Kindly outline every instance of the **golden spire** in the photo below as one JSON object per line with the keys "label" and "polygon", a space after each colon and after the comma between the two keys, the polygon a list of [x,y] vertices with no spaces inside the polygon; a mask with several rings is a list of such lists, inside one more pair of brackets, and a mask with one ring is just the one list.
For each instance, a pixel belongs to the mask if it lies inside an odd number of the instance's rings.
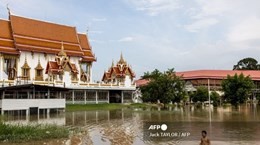
{"label": "golden spire", "polygon": [[58,54],[58,56],[66,56],[66,54],[64,50],[64,44],[62,40],[61,45],[61,50]]}
{"label": "golden spire", "polygon": [[122,52],[121,51],[120,59],[118,63],[122,64],[125,63],[125,60],[124,60]]}
{"label": "golden spire", "polygon": [[27,62],[27,55],[25,55],[25,62],[23,66],[21,67],[24,69],[30,69],[30,67]]}
{"label": "golden spire", "polygon": [[43,67],[41,66],[40,59],[40,54],[38,57],[38,63],[35,69],[39,70],[43,70]]}
{"label": "golden spire", "polygon": [[114,67],[114,60],[112,60],[112,64],[111,67]]}

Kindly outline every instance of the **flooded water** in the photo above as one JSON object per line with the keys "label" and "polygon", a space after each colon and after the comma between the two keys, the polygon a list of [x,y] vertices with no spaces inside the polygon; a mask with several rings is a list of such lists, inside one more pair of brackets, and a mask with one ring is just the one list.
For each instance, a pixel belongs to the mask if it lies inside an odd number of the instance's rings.
{"label": "flooded water", "polygon": [[[260,121],[260,106],[254,105],[246,105],[235,108],[230,106],[226,107],[220,107],[216,108],[187,106],[183,107],[174,107],[165,109],[155,108],[127,108],[116,110],[79,111],[75,112],[69,112],[57,114],[53,114],[49,116],[32,117],[29,119],[13,117],[8,117],[7,123],[26,123],[30,122],[43,123],[54,123],[67,126],[71,128],[76,128],[81,131],[67,139],[22,143],[30,145],[34,144],[57,145],[68,144],[107,145],[149,145],[166,144],[173,145],[177,144],[192,145],[199,145],[200,141],[201,130],[207,130],[209,138],[210,138],[213,145],[242,145],[246,144],[251,145],[259,145],[260,141],[259,137],[260,133],[260,126],[258,122]],[[169,129],[173,125],[177,129],[182,127],[182,131],[190,132],[190,138],[188,139],[183,138],[179,139],[169,139],[164,140],[160,138],[151,138],[153,137],[144,138],[144,132],[148,130],[144,125],[157,124],[161,124],[163,123],[167,124]],[[7,145],[13,145],[13,143],[0,143]]]}

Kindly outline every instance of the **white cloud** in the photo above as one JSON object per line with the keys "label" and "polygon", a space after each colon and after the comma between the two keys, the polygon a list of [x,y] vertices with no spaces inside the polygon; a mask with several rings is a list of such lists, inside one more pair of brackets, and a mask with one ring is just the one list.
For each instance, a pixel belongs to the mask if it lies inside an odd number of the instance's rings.
{"label": "white cloud", "polygon": [[129,36],[130,37],[125,37],[118,40],[120,42],[130,42],[134,40],[134,38]]}
{"label": "white cloud", "polygon": [[[227,36],[228,40],[236,46],[247,47],[259,47],[260,43],[260,18],[253,16],[254,17],[249,17],[249,18],[244,20],[240,23],[236,25],[232,28],[231,29]],[[258,46],[255,46],[256,45]]]}
{"label": "white cloud", "polygon": [[204,19],[200,19],[196,21],[191,24],[183,26],[186,27],[184,28],[191,32],[197,32],[202,29],[205,28],[210,27],[208,26],[213,25],[219,22],[218,21],[218,20],[214,18],[208,18]]}
{"label": "white cloud", "polygon": [[97,22],[104,22],[108,20],[105,18],[93,18],[92,21]]}
{"label": "white cloud", "polygon": [[97,34],[102,34],[103,32],[104,31],[94,30],[89,30],[88,33]]}
{"label": "white cloud", "polygon": [[241,41],[245,41],[255,39],[260,39],[260,19],[256,17],[251,17],[247,19],[246,19],[231,29],[231,31],[228,36],[229,40],[235,42]]}
{"label": "white cloud", "polygon": [[137,10],[146,12],[147,13],[151,16],[155,16],[161,13],[170,12],[179,8],[180,7],[179,2],[179,0],[129,0],[130,3],[134,4]]}
{"label": "white cloud", "polygon": [[194,15],[191,17],[198,19],[210,16],[217,16],[222,15],[227,11],[229,10],[236,5],[233,0],[201,0],[196,0],[196,3],[197,1],[199,12]]}

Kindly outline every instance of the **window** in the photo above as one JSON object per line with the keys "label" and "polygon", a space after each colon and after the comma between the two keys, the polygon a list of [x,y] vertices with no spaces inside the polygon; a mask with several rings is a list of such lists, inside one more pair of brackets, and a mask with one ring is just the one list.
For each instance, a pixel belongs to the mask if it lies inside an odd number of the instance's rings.
{"label": "window", "polygon": [[40,59],[38,62],[38,64],[35,69],[35,80],[38,81],[43,81],[43,68],[40,63]]}
{"label": "window", "polygon": [[23,68],[22,71],[22,76],[28,79],[30,78],[30,69],[26,68]]}
{"label": "window", "polygon": [[27,61],[27,59],[25,59],[25,62],[23,66],[21,67],[22,71],[22,79],[26,79],[30,80],[30,69],[31,69],[28,64]]}

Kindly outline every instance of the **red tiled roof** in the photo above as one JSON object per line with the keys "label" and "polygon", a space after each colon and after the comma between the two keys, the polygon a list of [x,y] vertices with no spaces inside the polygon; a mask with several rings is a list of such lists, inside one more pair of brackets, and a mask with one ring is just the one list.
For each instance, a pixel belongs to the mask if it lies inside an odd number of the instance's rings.
{"label": "red tiled roof", "polygon": [[140,87],[145,85],[149,83],[149,80],[145,79],[140,79],[135,81],[137,87]]}
{"label": "red tiled roof", "polygon": [[75,27],[69,26],[48,22],[12,15],[9,16],[10,20],[0,20],[0,26],[1,30],[0,37],[0,52],[2,53],[19,54],[19,51],[28,51],[44,53],[52,54],[56,54],[61,50],[62,41],[64,46],[64,50],[68,56],[75,56],[82,57],[82,62],[88,62],[97,61],[93,53],[91,48],[86,34],[78,34]]}
{"label": "red tiled roof", "polygon": [[125,65],[123,65],[123,69],[121,70],[120,70],[118,65],[117,65],[112,67],[110,67],[107,72],[105,72],[103,76],[102,81],[109,80],[110,80],[113,74],[117,77],[125,77],[127,72],[128,71],[133,79],[134,76],[135,78],[135,73],[133,71],[129,66]]}
{"label": "red tiled roof", "polygon": [[[192,70],[194,71],[190,71],[176,72],[176,75],[180,77],[184,80],[201,79],[217,79],[222,80],[226,78],[227,76],[228,75],[233,76],[236,74],[244,74],[244,76],[250,76],[251,79],[255,81],[260,81],[260,71],[254,70]],[[138,79],[140,80],[136,80],[135,82],[137,86],[138,87],[146,85],[148,82],[149,84],[149,80],[143,79]]]}
{"label": "red tiled roof", "polygon": [[22,17],[18,16],[10,15],[10,20],[12,25],[12,29],[15,34],[25,36],[36,38],[39,38],[48,40],[52,40],[61,42],[61,41],[73,43],[78,43],[76,28],[74,27],[57,24],[43,21],[27,18]]}
{"label": "red tiled roof", "polygon": [[82,48],[84,55],[83,53],[82,60],[83,62],[96,61],[95,57],[92,52],[91,50],[91,46],[90,45],[86,34],[78,34],[79,41]]}
{"label": "red tiled roof", "polygon": [[194,71],[190,71],[176,72],[176,75],[182,77],[182,79],[186,80],[191,79],[208,79],[206,78],[213,79],[224,79],[228,76],[226,75],[234,76],[236,74],[241,74],[241,73],[245,75],[246,76],[251,76],[249,77],[253,80],[260,80],[260,71],[254,70],[192,70]]}
{"label": "red tiled roof", "polygon": [[14,41],[12,35],[11,26],[9,21],[5,20],[0,20],[0,27],[1,31],[0,36],[0,51],[1,53],[14,54],[19,54],[19,51],[16,50],[14,45]]}
{"label": "red tiled roof", "polygon": [[62,71],[62,68],[61,70],[57,62],[55,61],[48,61],[46,69],[46,72],[44,73],[48,74],[49,70],[51,73],[58,73]]}
{"label": "red tiled roof", "polygon": [[75,64],[67,62],[63,64],[59,65],[57,61],[48,61],[46,69],[46,72],[44,73],[48,74],[49,70],[51,73],[57,73],[61,72],[66,65],[66,64],[69,65],[70,68],[73,73],[78,73],[78,71]]}

